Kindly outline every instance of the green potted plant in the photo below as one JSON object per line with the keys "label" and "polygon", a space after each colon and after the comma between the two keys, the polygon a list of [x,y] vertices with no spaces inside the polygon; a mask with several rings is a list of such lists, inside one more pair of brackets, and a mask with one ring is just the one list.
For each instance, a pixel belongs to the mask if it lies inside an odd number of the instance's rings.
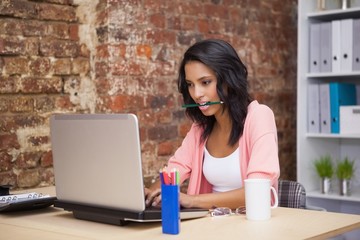
{"label": "green potted plant", "polygon": [[315,168],[318,175],[321,179],[321,192],[325,194],[329,192],[330,190],[331,183],[331,179],[334,173],[334,168],[331,157],[328,155],[324,156],[322,156],[314,161]]}
{"label": "green potted plant", "polygon": [[351,179],[353,178],[355,171],[355,164],[354,160],[352,161],[347,157],[337,163],[336,174],[339,181],[340,186],[339,191],[340,189],[340,195],[350,195],[351,193],[350,189]]}

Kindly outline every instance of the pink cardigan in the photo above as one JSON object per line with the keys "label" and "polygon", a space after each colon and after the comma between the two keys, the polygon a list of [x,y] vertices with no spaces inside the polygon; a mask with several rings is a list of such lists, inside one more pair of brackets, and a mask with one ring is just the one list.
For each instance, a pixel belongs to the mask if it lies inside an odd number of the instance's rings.
{"label": "pink cardigan", "polygon": [[[260,104],[255,100],[248,105],[248,113],[245,122],[243,134],[239,141],[240,156],[239,157],[242,180],[249,178],[266,178],[271,179],[272,186],[277,190],[278,180],[280,174],[278,154],[277,132],[274,115],[271,109],[265,105]],[[169,159],[168,166],[169,169],[176,168],[179,170],[181,183],[190,177],[187,193],[192,195],[212,192],[212,185],[207,181],[202,172],[204,148],[205,143],[200,141],[201,139],[202,130],[194,123],[184,139],[181,146],[177,150],[174,155]]]}

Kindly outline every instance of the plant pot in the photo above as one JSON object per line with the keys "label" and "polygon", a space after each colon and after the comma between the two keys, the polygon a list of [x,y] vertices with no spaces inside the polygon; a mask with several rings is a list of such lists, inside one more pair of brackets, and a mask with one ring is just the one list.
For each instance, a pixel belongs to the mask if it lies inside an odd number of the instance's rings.
{"label": "plant pot", "polygon": [[342,0],[341,3],[341,7],[343,10],[347,9],[351,7],[351,3],[350,2],[352,1],[348,0]]}
{"label": "plant pot", "polygon": [[330,191],[331,183],[331,179],[329,178],[322,178],[321,181],[321,193],[326,194],[328,194]]}
{"label": "plant pot", "polygon": [[341,192],[339,192],[341,196],[350,196],[351,194],[351,180],[349,179],[340,179],[339,182],[339,191]]}

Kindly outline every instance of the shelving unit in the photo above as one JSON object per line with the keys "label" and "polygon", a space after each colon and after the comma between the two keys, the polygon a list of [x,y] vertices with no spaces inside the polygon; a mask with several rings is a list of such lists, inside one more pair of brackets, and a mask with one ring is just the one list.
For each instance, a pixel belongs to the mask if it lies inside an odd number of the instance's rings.
{"label": "shelving unit", "polygon": [[[317,6],[317,1],[313,0],[298,0],[298,56],[297,89],[297,181],[301,183],[305,186],[307,193],[307,204],[325,208],[329,211],[340,212],[346,212],[356,214],[360,214],[360,134],[332,134],[308,133],[307,124],[308,84],[314,82],[330,82],[337,81],[350,82],[360,84],[360,71],[340,73],[309,73],[309,29],[310,23],[351,18],[360,18],[360,0],[351,1],[352,7],[346,10],[336,9],[335,1],[331,1],[333,4],[329,6],[329,10],[318,11]],[[355,159],[356,171],[355,179],[352,183],[352,196],[340,196],[338,192],[338,180],[334,177],[332,181],[333,188],[331,193],[323,195],[320,191],[320,180],[317,175],[313,164],[314,160],[325,155],[331,155],[333,159],[341,159],[346,156],[351,159]]]}

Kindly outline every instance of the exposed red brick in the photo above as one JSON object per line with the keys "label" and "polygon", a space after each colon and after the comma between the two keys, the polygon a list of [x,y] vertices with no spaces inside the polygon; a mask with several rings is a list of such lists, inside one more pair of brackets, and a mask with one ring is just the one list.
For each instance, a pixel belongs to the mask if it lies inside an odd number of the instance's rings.
{"label": "exposed red brick", "polygon": [[26,153],[21,153],[17,158],[15,164],[16,162],[16,167],[19,169],[31,169],[37,167],[39,164],[41,153],[39,152],[24,152]]}
{"label": "exposed red brick", "polygon": [[79,47],[77,43],[72,41],[60,40],[48,39],[46,39],[40,43],[40,53],[44,56],[65,57],[77,57],[79,52]]}
{"label": "exposed red brick", "polygon": [[21,55],[24,51],[25,47],[24,42],[17,38],[13,37],[5,39],[1,37],[0,38],[0,54],[5,55]]}
{"label": "exposed red brick", "polygon": [[96,77],[102,77],[107,76],[108,73],[110,68],[107,62],[97,62],[95,65],[95,69]]}
{"label": "exposed red brick", "polygon": [[34,108],[34,99],[33,99],[30,97],[18,97],[14,99],[13,98],[10,104],[10,111],[16,113],[23,113],[32,112]]}
{"label": "exposed red brick", "polygon": [[190,123],[186,123],[179,126],[180,131],[179,129],[179,132],[180,136],[184,138],[189,130],[190,130],[191,125]]}
{"label": "exposed red brick", "polygon": [[39,182],[40,184],[41,178],[40,180],[39,170],[35,169],[32,169],[28,170],[20,171],[20,172],[17,179],[18,186],[22,188],[29,188],[38,186]]}
{"label": "exposed red brick", "polygon": [[21,35],[23,32],[23,20],[21,19],[15,19],[7,17],[8,18],[0,18],[0,33],[5,35],[12,36]]}
{"label": "exposed red brick", "polygon": [[[251,94],[260,102],[269,105],[274,111],[278,125],[279,141],[279,154],[282,178],[296,178],[296,108],[296,25],[296,0],[280,1],[215,0],[207,1],[153,0],[104,0],[84,2],[69,0],[13,0],[0,2],[0,135],[7,137],[5,150],[0,150],[0,156],[5,159],[0,168],[0,183],[12,183],[16,187],[29,187],[54,183],[51,152],[49,145],[49,136],[27,136],[28,145],[41,149],[19,154],[23,157],[22,169],[15,171],[13,157],[7,148],[20,148],[19,143],[14,133],[22,129],[48,126],[50,114],[57,112],[135,113],[139,119],[143,161],[144,178],[151,180],[180,144],[191,126],[191,121],[185,117],[181,96],[177,91],[177,72],[182,55],[189,45],[206,38],[220,38],[230,42],[240,54],[249,71],[249,82]],[[31,161],[30,156],[37,156],[37,164]],[[269,37],[276,34],[276,38]]]}
{"label": "exposed red brick", "polygon": [[[0,151],[0,173],[2,172],[9,171],[11,170],[13,165],[12,162],[12,156],[9,155],[6,150],[4,151]],[[1,135],[0,137],[1,139]]]}
{"label": "exposed red brick", "polygon": [[88,48],[85,44],[80,44],[79,49],[79,56],[81,57],[85,57],[89,58],[90,56],[90,52]]}
{"label": "exposed red brick", "polygon": [[196,31],[197,29],[197,25],[198,21],[197,18],[193,17],[186,17],[186,16],[182,18],[181,26],[181,30],[191,30]]}
{"label": "exposed red brick", "polygon": [[8,171],[4,172],[0,172],[0,185],[9,185],[13,187],[13,188],[17,188],[17,178],[15,174],[11,171]]}
{"label": "exposed red brick", "polygon": [[163,28],[165,27],[166,19],[164,14],[160,13],[155,13],[150,16],[150,23],[154,25],[154,27]]}
{"label": "exposed red brick", "polygon": [[90,71],[90,66],[89,59],[87,58],[76,58],[73,60],[72,67],[72,74],[78,74],[87,75]]}
{"label": "exposed red brick", "polygon": [[155,30],[153,29],[149,31],[148,32],[146,35],[147,39],[151,41],[155,44],[163,43],[167,43],[170,44],[175,42],[176,40],[176,33],[172,31],[164,30]]}
{"label": "exposed red brick", "polygon": [[2,1],[0,7],[0,15],[10,16],[14,17],[23,18],[28,18],[32,19],[35,18],[37,13],[36,8],[36,4],[32,2],[24,0],[14,0],[12,1]]}
{"label": "exposed red brick", "polygon": [[23,35],[28,37],[33,36],[43,36],[47,34],[47,30],[48,26],[43,24],[41,21],[33,20],[29,21],[24,21],[23,24],[22,28],[23,30]]}
{"label": "exposed red brick", "polygon": [[69,26],[67,23],[61,22],[55,22],[47,25],[47,31],[46,36],[47,36],[58,39],[69,39]]}
{"label": "exposed red brick", "polygon": [[72,72],[71,71],[72,62],[70,58],[60,58],[62,59],[58,59],[54,60],[53,65],[53,70],[55,75],[68,75]]}
{"label": "exposed red brick", "polygon": [[69,111],[71,112],[75,110],[76,109],[76,105],[75,105],[70,101],[70,97],[67,95],[65,96],[61,96],[56,98],[55,102],[55,106],[58,111]]}
{"label": "exposed red brick", "polygon": [[51,67],[50,59],[48,58],[34,58],[36,59],[32,59],[29,63],[29,69],[33,77],[34,76],[43,76],[47,75],[50,71]]}
{"label": "exposed red brick", "polygon": [[121,75],[126,75],[139,76],[144,74],[143,66],[141,64],[134,61],[123,61],[119,62],[115,62],[112,67],[111,73],[116,76],[116,75],[120,76]]}
{"label": "exposed red brick", "polygon": [[14,134],[1,134],[0,137],[0,150],[8,150],[10,148],[14,148],[18,149],[20,146],[17,140],[17,136]]}
{"label": "exposed red brick", "polygon": [[0,75],[0,93],[16,93],[19,91],[19,87],[18,85],[20,80],[19,77],[1,77]]}
{"label": "exposed red brick", "polygon": [[75,8],[71,6],[64,6],[52,4],[38,4],[38,15],[39,19],[44,20],[58,20],[70,22],[74,22],[77,20]]}
{"label": "exposed red brick", "polygon": [[29,60],[23,57],[5,57],[4,59],[3,57],[4,63],[4,69],[6,73],[6,74],[10,75],[17,74],[21,74],[25,73],[29,71]]}
{"label": "exposed red brick", "polygon": [[22,85],[21,92],[26,93],[59,93],[62,91],[63,83],[61,78],[59,77],[54,77],[56,76],[49,78],[37,78],[33,77],[23,78],[21,82],[22,82]]}
{"label": "exposed red brick", "polygon": [[173,154],[174,150],[174,147],[172,143],[170,142],[163,142],[158,145],[158,153],[157,151],[158,156],[168,156],[172,154]]}
{"label": "exposed red brick", "polygon": [[8,111],[9,109],[9,100],[6,98],[0,98],[0,113],[4,113]]}
{"label": "exposed red brick", "polygon": [[149,59],[150,59],[152,54],[152,50],[151,46],[147,45],[137,45],[136,50],[137,48],[137,55],[140,56],[144,56]]}
{"label": "exposed red brick", "polygon": [[199,32],[206,33],[208,33],[210,31],[209,24],[209,20],[207,19],[199,19],[197,25]]}
{"label": "exposed red brick", "polygon": [[150,127],[148,131],[149,139],[152,140],[160,140],[158,141],[172,139],[178,135],[177,128],[176,126],[168,125],[160,125],[162,126],[158,126],[151,128]]}
{"label": "exposed red brick", "polygon": [[68,32],[70,40],[77,41],[79,40],[79,26],[76,24],[71,24],[69,27],[69,34]]}
{"label": "exposed red brick", "polygon": [[41,157],[41,167],[49,167],[53,165],[53,162],[52,151],[48,151],[48,152],[43,153]]}
{"label": "exposed red brick", "polygon": [[50,96],[44,95],[46,96],[40,96],[35,99],[35,107],[36,112],[44,113],[53,112],[55,109],[55,98]]}

